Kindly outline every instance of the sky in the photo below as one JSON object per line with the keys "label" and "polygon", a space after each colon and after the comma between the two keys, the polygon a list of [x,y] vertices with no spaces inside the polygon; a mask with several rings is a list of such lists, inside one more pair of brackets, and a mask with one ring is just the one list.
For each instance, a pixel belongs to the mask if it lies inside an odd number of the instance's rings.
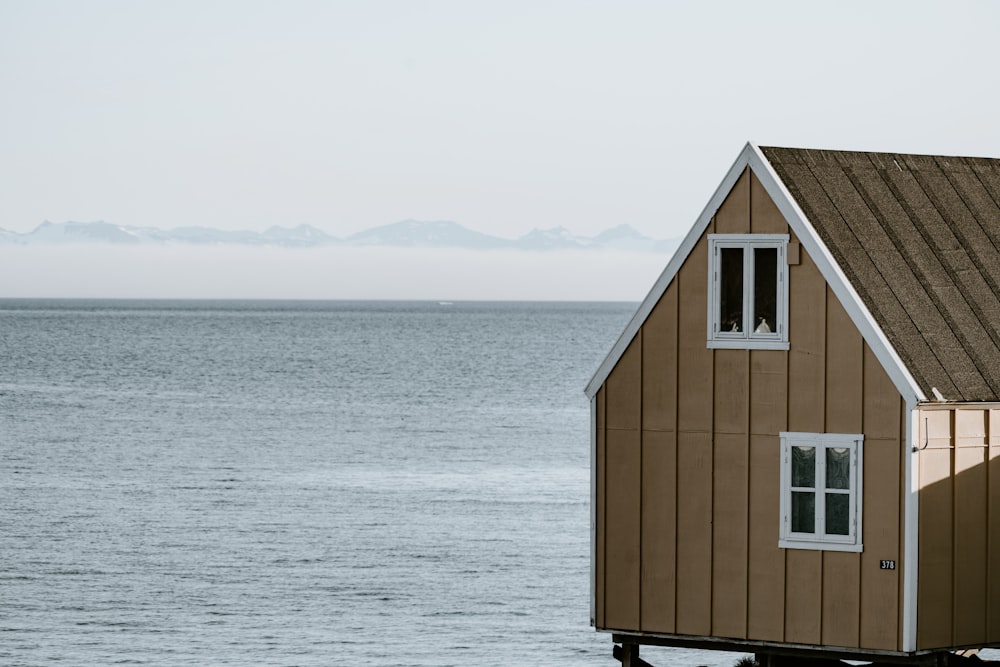
{"label": "sky", "polygon": [[[44,221],[93,221],[166,228],[191,225],[254,230],[310,223],[337,237],[404,219],[451,220],[485,233],[513,239],[533,229],[560,226],[586,236],[626,222],[653,239],[683,236],[747,141],[763,145],[1000,157],[995,40],[1000,24],[1000,4],[992,0],[841,2],[593,2],[585,0],[417,1],[202,0],[187,2],[0,0],[0,228],[26,233]],[[640,300],[659,271],[651,268],[622,294]],[[585,272],[617,269],[591,257],[564,279],[587,279]],[[20,291],[11,287],[12,269],[0,269],[0,296]]]}

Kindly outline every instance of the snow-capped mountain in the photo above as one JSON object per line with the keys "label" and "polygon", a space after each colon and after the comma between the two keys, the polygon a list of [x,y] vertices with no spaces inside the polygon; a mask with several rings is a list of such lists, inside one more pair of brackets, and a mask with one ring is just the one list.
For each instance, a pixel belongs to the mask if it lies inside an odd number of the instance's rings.
{"label": "snow-capped mountain", "polygon": [[293,228],[274,226],[263,232],[222,230],[213,228],[192,226],[163,230],[159,228],[117,225],[103,221],[54,223],[46,221],[29,233],[18,233],[0,229],[0,245],[43,245],[93,243],[119,245],[234,245],[299,247],[340,246],[375,246],[472,249],[477,250],[511,249],[536,251],[602,249],[633,251],[672,252],[679,240],[655,240],[644,236],[625,223],[592,237],[577,236],[562,226],[545,229],[535,229],[514,240],[506,239],[475,231],[451,221],[429,221],[405,220],[358,232],[344,239],[335,237],[313,226],[304,224]]}
{"label": "snow-capped mountain", "polygon": [[45,221],[29,234],[23,235],[13,234],[5,240],[9,243],[12,237],[14,243],[36,243],[53,244],[86,243],[135,244],[142,243],[142,239],[125,228],[100,221],[85,223],[74,222],[56,223]]}
{"label": "snow-capped mountain", "polygon": [[315,227],[305,224],[292,228],[286,228],[278,226],[272,226],[259,236],[267,244],[294,247],[306,247],[339,243],[338,239]]}
{"label": "snow-capped mountain", "polygon": [[560,226],[547,229],[534,229],[521,237],[517,241],[518,245],[524,249],[539,250],[580,249],[589,246],[588,239],[575,236],[564,227]]}
{"label": "snow-capped mountain", "polygon": [[478,249],[490,249],[513,246],[511,241],[470,230],[457,223],[449,221],[428,221],[406,220],[369,229],[355,234],[347,238],[346,242],[351,245],[368,246],[375,245],[413,247],[448,247]]}
{"label": "snow-capped mountain", "polygon": [[629,225],[622,224],[602,232],[590,240],[591,246],[600,248],[630,251],[672,252],[679,244],[679,239],[655,240],[643,235]]}

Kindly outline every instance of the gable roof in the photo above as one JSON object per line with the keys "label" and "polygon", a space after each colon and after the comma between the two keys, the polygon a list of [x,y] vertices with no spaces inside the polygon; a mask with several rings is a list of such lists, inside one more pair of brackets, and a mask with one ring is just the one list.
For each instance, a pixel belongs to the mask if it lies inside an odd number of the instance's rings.
{"label": "gable roof", "polygon": [[747,144],[587,388],[589,397],[596,393],[669,284],[747,165],[753,170],[908,403],[923,401],[937,389],[946,399],[960,401],[1000,401],[1000,160],[760,147]]}

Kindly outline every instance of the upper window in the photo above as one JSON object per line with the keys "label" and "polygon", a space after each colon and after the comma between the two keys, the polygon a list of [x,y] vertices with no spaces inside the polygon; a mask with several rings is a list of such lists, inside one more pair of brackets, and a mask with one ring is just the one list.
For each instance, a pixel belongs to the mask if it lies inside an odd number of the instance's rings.
{"label": "upper window", "polygon": [[786,251],[789,235],[763,235],[709,234],[709,283],[708,346],[714,348],[770,349],[788,349],[788,289]]}
{"label": "upper window", "polygon": [[781,525],[779,547],[794,548],[851,551],[862,551],[861,533],[861,506],[863,434],[782,433],[780,434],[781,454]]}

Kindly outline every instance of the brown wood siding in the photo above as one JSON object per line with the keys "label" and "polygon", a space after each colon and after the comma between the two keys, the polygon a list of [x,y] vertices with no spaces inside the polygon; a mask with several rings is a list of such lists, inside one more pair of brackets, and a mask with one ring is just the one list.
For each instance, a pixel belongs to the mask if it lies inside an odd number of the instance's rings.
{"label": "brown wood siding", "polygon": [[822,645],[855,647],[859,646],[860,582],[860,554],[843,552],[828,551],[823,553],[822,635]]}
{"label": "brown wood siding", "polygon": [[750,352],[746,350],[718,350],[715,354],[714,433],[713,474],[712,635],[717,637],[746,638],[748,491],[749,469],[749,430]]}
{"label": "brown wood siding", "polygon": [[662,483],[666,479],[676,479],[676,437],[674,433],[650,431],[643,434],[642,453],[642,520],[640,616],[641,631],[668,633],[675,632],[676,564],[676,498],[674,485]]}
{"label": "brown wood siding", "polygon": [[641,331],[628,348],[606,382],[606,400],[605,557],[605,622],[608,627],[625,629],[638,627],[639,616],[641,509],[641,444],[640,431],[641,385]]}
{"label": "brown wood siding", "polygon": [[[826,282],[807,253],[802,252],[800,265],[791,267],[789,279],[789,327],[790,337],[788,381],[789,388],[788,427],[791,432],[823,432],[825,427],[826,325],[826,308],[827,289]],[[786,552],[785,617],[785,642],[819,645],[822,639],[823,581],[821,552],[791,549]]]}
{"label": "brown wood siding", "polygon": [[676,633],[706,636],[711,632],[712,514],[712,478],[713,376],[714,354],[706,346],[708,252],[707,239],[703,238],[696,246],[678,273],[678,299],[677,482],[677,538]]}
{"label": "brown wood siding", "polygon": [[640,444],[638,431],[609,429],[607,439],[607,465],[606,564],[605,618],[608,626],[614,628],[637,628],[639,619],[640,549]]}
{"label": "brown wood siding", "polygon": [[715,233],[726,234],[745,234],[750,232],[749,224],[751,184],[750,169],[745,169],[716,213],[714,219]]}
{"label": "brown wood siding", "polygon": [[785,641],[785,592],[786,550],[778,547],[779,531],[778,511],[780,490],[779,477],[780,449],[777,435],[754,435],[750,437],[750,485],[749,507],[747,633],[749,639],[778,642]]}
{"label": "brown wood siding", "polygon": [[[707,238],[701,238],[599,393],[598,442],[598,496],[597,579],[597,627],[630,631],[893,650],[900,649],[902,546],[902,399],[806,252],[790,268],[789,351],[707,349],[706,340],[708,269]],[[863,523],[864,553],[779,549],[779,432],[786,431],[865,433],[863,502],[866,510]],[[706,233],[791,233],[753,173],[745,171],[717,213]],[[898,561],[896,571],[879,570],[881,559]],[[600,416],[601,396],[606,396],[607,417]]]}
{"label": "brown wood siding", "polygon": [[788,232],[788,226],[783,216],[763,187],[756,175],[750,172],[750,233],[761,234],[783,234]]}
{"label": "brown wood siding", "polygon": [[716,433],[714,453],[714,488],[712,518],[713,537],[712,574],[712,635],[717,637],[746,638],[747,625],[748,513],[749,448],[747,434]]}
{"label": "brown wood siding", "polygon": [[981,645],[1000,642],[999,624],[1000,596],[995,572],[1000,564],[999,518],[995,509],[1000,501],[1000,448],[997,441],[997,405],[987,404],[982,406],[928,407],[920,412],[919,501],[918,649]]}
{"label": "brown wood siding", "polygon": [[676,631],[681,634],[709,636],[711,631],[712,567],[712,442],[710,433],[679,432],[678,437],[677,468],[677,566]]}
{"label": "brown wood siding", "polygon": [[642,428],[646,430],[674,432],[676,428],[677,350],[677,289],[676,282],[668,287],[657,306],[650,314],[643,326],[642,422]]}
{"label": "brown wood siding", "polygon": [[[862,428],[863,396],[863,373],[864,344],[861,335],[830,288],[826,285],[826,352],[828,361],[825,376],[825,431],[833,433],[860,433]],[[861,553],[825,552],[823,556],[822,631],[822,645],[859,647]]]}
{"label": "brown wood siding", "polygon": [[663,480],[676,480],[677,451],[676,418],[677,346],[677,283],[668,288],[644,325],[642,335],[643,347],[642,364],[643,393],[642,474],[642,531],[640,615],[641,631],[671,633],[675,631],[676,568],[676,486]]}
{"label": "brown wood siding", "polygon": [[[863,526],[864,550],[861,554],[859,640],[861,646],[875,649],[892,650],[902,645],[900,611],[902,601],[901,579],[904,565],[900,560],[895,570],[881,570],[881,560],[891,560],[902,551],[902,510],[905,475],[905,457],[900,457],[905,407],[891,380],[870,349],[865,345],[863,361],[864,373],[863,431],[865,435],[863,508],[868,508]],[[868,519],[877,510],[881,518],[877,523]]]}
{"label": "brown wood siding", "polygon": [[789,279],[789,329],[790,345],[788,353],[788,430],[795,432],[824,432],[825,421],[826,327],[826,309],[827,287],[824,279],[808,254],[802,251],[800,265],[791,267]]}

